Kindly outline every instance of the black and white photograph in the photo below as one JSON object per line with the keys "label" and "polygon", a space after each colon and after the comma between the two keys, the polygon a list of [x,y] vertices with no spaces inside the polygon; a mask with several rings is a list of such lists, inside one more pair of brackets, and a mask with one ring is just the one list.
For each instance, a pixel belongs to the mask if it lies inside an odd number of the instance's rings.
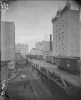
{"label": "black and white photograph", "polygon": [[0,100],[81,100],[81,1],[79,0],[1,0],[0,3],[0,57],[0,89],[1,93],[0,96]]}

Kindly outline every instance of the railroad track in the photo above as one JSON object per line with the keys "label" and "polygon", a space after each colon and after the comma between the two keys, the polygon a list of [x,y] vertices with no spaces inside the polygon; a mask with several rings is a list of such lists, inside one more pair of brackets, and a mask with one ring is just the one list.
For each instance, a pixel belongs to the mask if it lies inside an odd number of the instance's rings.
{"label": "railroad track", "polygon": [[80,75],[74,75],[63,71],[58,69],[57,66],[56,66],[52,64],[50,64],[42,60],[34,60],[36,59],[32,60],[34,59],[29,60],[33,62],[33,64],[36,64],[40,67],[42,67],[46,69],[47,71],[48,73],[48,71],[52,73],[53,72],[58,76],[62,78],[66,81],[77,87],[81,87],[80,80]]}

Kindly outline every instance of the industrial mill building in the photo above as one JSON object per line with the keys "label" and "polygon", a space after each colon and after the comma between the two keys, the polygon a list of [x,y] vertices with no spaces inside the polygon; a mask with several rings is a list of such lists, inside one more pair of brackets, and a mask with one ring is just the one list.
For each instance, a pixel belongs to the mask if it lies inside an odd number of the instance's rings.
{"label": "industrial mill building", "polygon": [[68,3],[70,2],[67,2],[65,7],[62,9],[60,8],[57,12],[55,17],[53,19],[52,17],[53,29],[53,56],[73,56],[80,57],[80,9],[78,10],[72,10],[71,8],[71,4]]}

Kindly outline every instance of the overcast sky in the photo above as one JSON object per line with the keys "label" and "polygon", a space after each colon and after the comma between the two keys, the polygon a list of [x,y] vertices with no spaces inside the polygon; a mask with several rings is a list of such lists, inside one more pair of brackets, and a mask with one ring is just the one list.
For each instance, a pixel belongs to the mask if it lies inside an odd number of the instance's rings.
{"label": "overcast sky", "polygon": [[[0,20],[9,21],[14,21],[15,25],[15,42],[18,43],[25,43],[29,45],[29,50],[34,47],[35,47],[35,44],[40,41],[45,40],[49,40],[49,37],[53,30],[52,29],[52,21],[51,23],[52,16],[55,17],[56,12],[61,5],[61,9],[62,8],[65,6],[66,2],[66,0],[53,0],[55,1],[51,0],[53,1],[20,1],[10,2],[9,5],[9,10],[3,15],[2,13],[2,19]],[[70,1],[70,2],[72,5],[72,9],[78,9],[78,7],[75,2]],[[47,38],[46,36],[47,33]]]}

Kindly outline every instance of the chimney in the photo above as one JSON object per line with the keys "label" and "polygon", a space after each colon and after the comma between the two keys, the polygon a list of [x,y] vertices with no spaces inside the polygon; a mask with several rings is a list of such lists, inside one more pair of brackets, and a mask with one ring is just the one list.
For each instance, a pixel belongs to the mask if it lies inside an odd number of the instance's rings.
{"label": "chimney", "polygon": [[50,33],[50,51],[52,51],[52,37]]}

